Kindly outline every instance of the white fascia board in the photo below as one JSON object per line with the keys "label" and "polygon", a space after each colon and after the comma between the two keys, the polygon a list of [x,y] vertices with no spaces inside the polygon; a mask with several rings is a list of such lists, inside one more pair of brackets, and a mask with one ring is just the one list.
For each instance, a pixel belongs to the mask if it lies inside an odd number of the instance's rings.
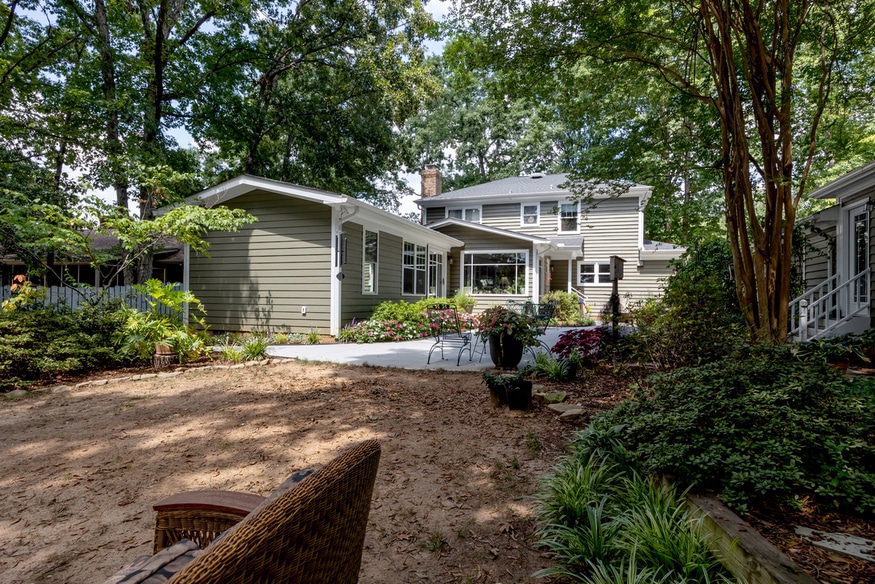
{"label": "white fascia board", "polygon": [[851,171],[827,184],[822,186],[808,194],[809,198],[824,199],[835,198],[837,200],[847,195],[853,195],[859,192],[875,186],[875,161]]}
{"label": "white fascia board", "polygon": [[[256,190],[327,204],[333,204],[345,202],[349,197],[338,194],[275,180],[247,175],[242,175],[188,197],[183,204],[200,204],[208,208],[221,204]],[[175,207],[171,206],[155,211],[158,215],[162,214]]]}
{"label": "white fascia board", "polygon": [[417,223],[412,222],[404,218],[355,199],[349,198],[337,207],[346,208],[350,210],[341,221],[353,221],[361,224],[366,228],[372,230],[380,230],[401,237],[407,241],[428,245],[434,249],[441,251],[449,251],[452,247],[464,247],[464,242],[444,234],[432,230]]}

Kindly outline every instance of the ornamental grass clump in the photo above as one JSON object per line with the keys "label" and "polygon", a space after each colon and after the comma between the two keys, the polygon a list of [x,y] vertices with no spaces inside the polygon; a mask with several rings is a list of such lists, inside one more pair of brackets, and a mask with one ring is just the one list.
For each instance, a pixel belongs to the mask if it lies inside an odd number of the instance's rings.
{"label": "ornamental grass clump", "polygon": [[703,532],[701,520],[687,516],[684,494],[667,485],[639,473],[627,451],[617,439],[620,428],[598,423],[578,435],[573,444],[573,455],[564,458],[544,482],[538,497],[538,534],[540,543],[553,553],[556,565],[536,573],[538,577],[559,576],[575,582],[594,583],[667,582],[708,583],[733,581],[710,550],[708,536]]}
{"label": "ornamental grass clump", "polygon": [[525,347],[530,347],[539,345],[540,326],[537,320],[527,315],[521,314],[502,306],[492,306],[479,315],[476,333],[484,342],[493,336],[509,336],[516,339]]}

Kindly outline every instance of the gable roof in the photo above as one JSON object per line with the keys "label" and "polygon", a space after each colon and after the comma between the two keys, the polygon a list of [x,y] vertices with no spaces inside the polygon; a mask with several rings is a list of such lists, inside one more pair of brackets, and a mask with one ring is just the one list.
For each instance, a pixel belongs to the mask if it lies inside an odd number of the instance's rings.
{"label": "gable roof", "polygon": [[[408,220],[400,215],[394,214],[349,196],[277,180],[243,174],[187,198],[183,204],[200,204],[208,208],[221,204],[254,191],[263,191],[278,195],[292,197],[339,208],[341,223],[349,220],[354,216],[367,222],[366,226],[376,226],[397,236],[425,238],[443,250],[464,245],[461,241],[430,229]],[[167,207],[156,210],[156,214],[165,213],[174,207]]]}
{"label": "gable roof", "polygon": [[[419,198],[414,202],[421,206],[445,205],[449,203],[488,199],[506,199],[510,197],[520,200],[529,198],[534,199],[551,195],[557,198],[566,198],[573,195],[572,191],[566,186],[569,181],[567,173],[553,174],[536,174],[516,176],[445,192],[435,196]],[[629,191],[618,196],[630,196],[643,197],[646,201],[652,188],[645,185],[630,185]],[[603,197],[597,193],[596,197]],[[606,189],[610,188],[605,184]]]}
{"label": "gable roof", "polygon": [[456,226],[492,234],[520,240],[536,244],[550,244],[550,240],[539,237],[519,232],[511,231],[499,228],[455,218],[448,218],[441,221],[427,225],[427,229],[437,230],[449,226]]}

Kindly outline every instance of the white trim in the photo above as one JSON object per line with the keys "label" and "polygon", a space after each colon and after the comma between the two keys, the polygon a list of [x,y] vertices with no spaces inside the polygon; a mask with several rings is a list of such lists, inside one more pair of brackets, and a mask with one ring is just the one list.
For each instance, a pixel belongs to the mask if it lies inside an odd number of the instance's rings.
{"label": "white trim", "polygon": [[[600,280],[599,273],[599,266],[610,266],[610,260],[604,259],[594,259],[596,260],[587,259],[577,261],[577,279],[575,283],[576,286],[585,286],[610,287],[612,283],[609,278],[603,282]],[[583,272],[582,267],[585,264],[592,264],[595,282],[588,282],[584,283],[580,282],[580,277]]]}
{"label": "white trim", "polygon": [[[470,205],[464,206],[445,207],[445,219],[458,219],[466,221],[470,223],[482,223],[483,216],[482,205]],[[467,210],[476,210],[478,214],[478,219],[476,222],[466,219],[465,215]],[[450,217],[449,212],[452,211],[461,211],[461,217]]]}
{"label": "white trim", "polygon": [[[185,291],[190,291],[190,248],[189,244],[183,244],[183,276],[182,289]],[[184,303],[183,316],[185,324],[189,323],[190,318],[189,307],[189,303]],[[99,272],[99,269],[94,271]]]}
{"label": "white trim", "polygon": [[[401,297],[427,297],[428,293],[428,260],[429,248],[428,246],[414,241],[402,240],[401,286],[400,293]],[[405,246],[409,243],[414,246],[414,261],[413,268],[415,274],[418,269],[416,261],[419,250],[418,247],[424,249],[425,259],[424,271],[425,275],[425,290],[418,292],[408,293],[404,291],[404,278],[405,266],[404,262],[405,252]],[[414,289],[416,286],[416,281],[414,278]]]}
{"label": "white trim", "polygon": [[[855,242],[853,239],[855,232],[853,225],[853,216],[861,212],[867,216],[867,237],[871,237],[871,227],[869,213],[866,207],[868,200],[864,199],[843,208],[843,214],[841,224],[842,229],[841,240],[844,248],[840,257],[841,261],[839,268],[841,275],[838,282],[842,283],[848,281],[856,275],[852,273],[854,270],[852,263],[852,254],[855,247]],[[870,302],[860,304],[854,303],[849,295],[847,299],[849,306],[849,310],[862,307]],[[869,253],[866,254],[867,270],[870,262]],[[871,251],[871,242],[869,242],[869,251]],[[871,297],[871,291],[866,295]]]}
{"label": "white trim", "polygon": [[[377,295],[379,292],[379,275],[380,253],[380,232],[371,230],[363,226],[362,233],[362,279],[361,277],[362,294],[369,295]],[[373,290],[364,290],[365,277],[364,279],[365,272],[366,258],[367,234],[369,232],[377,235],[377,257],[376,259],[373,277]]]}
{"label": "white trim", "polygon": [[465,282],[467,263],[466,262],[466,256],[470,254],[502,254],[506,255],[515,254],[523,254],[525,258],[524,268],[525,272],[524,276],[524,292],[515,294],[507,293],[499,293],[475,294],[472,285],[471,292],[465,292],[475,297],[492,296],[504,296],[525,297],[530,296],[530,289],[529,282],[530,270],[529,261],[532,256],[530,251],[525,249],[509,249],[508,248],[495,250],[462,250],[460,258],[460,286],[463,291],[466,289]]}
{"label": "white trim", "polygon": [[342,270],[342,266],[337,265],[338,250],[337,245],[338,237],[342,232],[342,226],[340,218],[340,209],[337,207],[331,207],[331,245],[330,243],[331,254],[330,260],[331,264],[330,290],[329,323],[329,334],[336,337],[340,332],[342,288],[341,283],[337,276]]}
{"label": "white trim", "polygon": [[[520,227],[533,227],[540,226],[540,218],[541,202],[520,202]],[[526,219],[525,208],[527,206],[536,208],[535,221],[531,223],[528,223],[524,220]]]}
{"label": "white trim", "polygon": [[[581,226],[581,207],[579,202],[559,201],[557,213],[557,233],[562,234],[579,234]],[[562,209],[563,205],[572,205],[576,207],[576,230],[561,230],[562,224]]]}
{"label": "white trim", "polygon": [[[427,227],[432,230],[438,230],[447,226],[457,226],[493,234],[532,243],[550,245],[550,240],[528,234],[470,222],[453,218],[448,218],[431,224]],[[465,242],[461,242],[453,247],[463,247]]]}
{"label": "white trim", "polygon": [[533,243],[531,255],[532,272],[531,276],[532,284],[532,291],[531,295],[532,301],[537,303],[541,295],[541,267],[540,263],[542,259],[537,251],[537,245]]}

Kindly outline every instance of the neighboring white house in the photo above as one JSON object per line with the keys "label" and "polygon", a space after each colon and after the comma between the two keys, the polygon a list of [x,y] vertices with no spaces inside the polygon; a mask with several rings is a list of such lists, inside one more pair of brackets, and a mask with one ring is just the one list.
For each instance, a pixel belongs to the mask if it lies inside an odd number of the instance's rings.
{"label": "neighboring white house", "polygon": [[809,196],[816,199],[834,199],[837,204],[798,222],[804,228],[809,245],[804,251],[804,267],[805,293],[790,303],[790,336],[800,339],[862,332],[872,326],[872,277],[870,268],[872,259],[871,234],[871,214],[875,197],[875,161],[850,172],[812,192]]}
{"label": "neighboring white house", "polygon": [[619,283],[620,300],[627,306],[658,294],[665,278],[671,274],[670,261],[681,256],[686,248],[644,239],[644,211],[653,187],[635,184],[621,194],[597,194],[591,203],[575,201],[565,174],[536,174],[509,178],[442,193],[442,178],[438,170],[430,168],[422,172],[422,197],[416,201],[421,209],[421,222],[433,230],[453,237],[464,243],[451,249],[448,258],[446,288],[437,291],[439,295],[452,295],[457,289],[472,295],[478,300],[478,309],[510,299],[538,301],[541,295],[553,290],[576,291],[585,296],[596,311],[601,311],[610,298],[612,285],[608,278],[610,256],[618,256],[625,260],[624,277]]}

